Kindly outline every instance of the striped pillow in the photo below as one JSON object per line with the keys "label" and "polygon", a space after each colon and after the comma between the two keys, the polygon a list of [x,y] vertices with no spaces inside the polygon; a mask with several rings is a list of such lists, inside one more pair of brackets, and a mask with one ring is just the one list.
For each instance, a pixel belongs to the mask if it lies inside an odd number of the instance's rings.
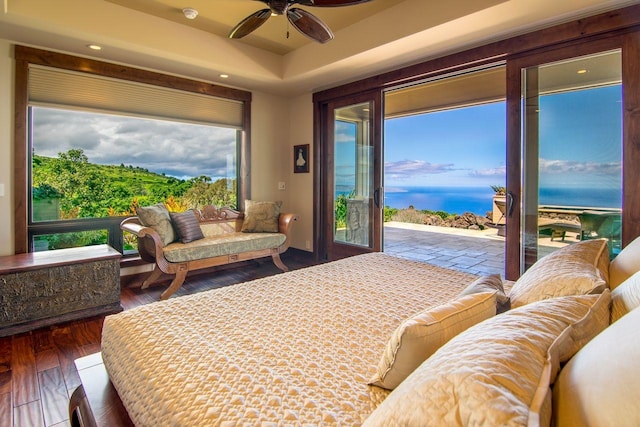
{"label": "striped pillow", "polygon": [[183,243],[187,243],[204,238],[201,228],[193,210],[189,210],[184,212],[178,213],[171,212],[170,214],[171,218],[180,240]]}

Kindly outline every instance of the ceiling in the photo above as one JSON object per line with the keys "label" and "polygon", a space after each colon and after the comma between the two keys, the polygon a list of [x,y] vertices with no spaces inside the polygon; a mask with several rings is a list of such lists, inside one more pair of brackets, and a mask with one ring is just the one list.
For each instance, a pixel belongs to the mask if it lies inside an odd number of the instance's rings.
{"label": "ceiling", "polygon": [[[303,7],[319,17],[332,28],[336,38],[325,44],[315,43],[290,28],[290,38],[286,39],[286,21],[283,16],[273,17],[251,35],[239,40],[227,39],[228,32],[240,20],[266,5],[254,0],[4,0],[0,14],[0,37],[15,43],[104,60],[244,89],[289,97],[324,89],[500,39],[597,13],[639,3],[626,0],[442,0],[377,0],[354,6],[322,8]],[[181,11],[185,6],[199,10],[199,16],[193,21],[185,19]],[[89,43],[99,44],[104,48],[98,52],[87,49]]]}
{"label": "ceiling", "polygon": [[[227,37],[232,28],[243,19],[258,10],[268,8],[265,4],[259,1],[241,0],[105,0],[113,3],[198,29],[222,37]],[[288,53],[309,43],[314,43],[289,25],[289,38],[286,37],[287,29],[287,20],[285,16],[269,18],[266,23],[251,34],[234,42],[243,43],[281,55]],[[346,7],[316,7],[294,6],[307,10],[319,18],[335,32],[398,4],[404,0],[379,0]],[[198,16],[193,20],[186,19],[182,11],[186,7],[198,10]]]}

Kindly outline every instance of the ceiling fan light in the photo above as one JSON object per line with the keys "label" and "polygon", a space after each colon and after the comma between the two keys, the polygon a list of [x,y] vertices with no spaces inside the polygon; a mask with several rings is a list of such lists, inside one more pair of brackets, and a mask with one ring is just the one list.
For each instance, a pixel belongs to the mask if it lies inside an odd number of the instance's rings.
{"label": "ceiling fan light", "polygon": [[[307,6],[330,7],[354,5],[367,2],[372,0],[258,0],[270,7],[254,13],[248,16],[235,26],[230,32],[228,37],[234,39],[239,39],[251,33],[263,24],[269,17],[282,15],[286,15],[290,23],[299,31],[306,36],[320,43],[325,43],[333,39],[334,36],[329,27],[318,18],[309,12],[303,9],[291,7],[296,4]],[[289,32],[287,29],[287,38],[289,38]]]}
{"label": "ceiling fan light", "polygon": [[184,15],[187,19],[193,20],[194,19],[198,16],[198,12],[196,9],[190,8],[183,8],[182,11]]}

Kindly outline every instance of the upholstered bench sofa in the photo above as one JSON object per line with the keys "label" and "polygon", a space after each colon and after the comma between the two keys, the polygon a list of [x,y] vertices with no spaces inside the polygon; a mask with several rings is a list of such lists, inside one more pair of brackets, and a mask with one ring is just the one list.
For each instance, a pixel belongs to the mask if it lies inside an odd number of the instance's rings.
{"label": "upholstered bench sofa", "polygon": [[137,209],[138,216],[127,218],[121,222],[121,229],[137,236],[139,255],[145,261],[155,264],[152,272],[142,283],[142,289],[146,288],[159,279],[163,273],[175,276],[168,288],[161,294],[161,299],[167,299],[181,287],[189,271],[271,256],[275,265],[282,271],[289,271],[279,256],[289,248],[291,227],[297,216],[290,213],[280,213],[280,202],[261,202],[246,200],[244,213],[226,207],[218,208],[212,205],[179,213],[169,212],[163,203]]}

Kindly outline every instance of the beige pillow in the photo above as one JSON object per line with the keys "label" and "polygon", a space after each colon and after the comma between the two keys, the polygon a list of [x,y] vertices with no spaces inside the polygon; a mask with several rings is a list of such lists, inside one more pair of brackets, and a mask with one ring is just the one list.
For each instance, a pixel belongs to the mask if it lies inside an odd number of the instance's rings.
{"label": "beige pillow", "polygon": [[483,292],[489,292],[493,291],[496,292],[496,313],[502,313],[510,308],[510,302],[509,298],[506,294],[503,286],[503,282],[499,273],[486,276],[481,276],[464,289],[460,294],[460,296]]}
{"label": "beige pillow", "polygon": [[640,271],[640,237],[638,237],[627,245],[616,257],[611,263],[609,275],[609,284],[611,289],[614,289],[637,271]]}
{"label": "beige pillow", "polygon": [[539,260],[532,266],[516,281],[511,290],[509,296],[513,308],[544,299],[572,295],[579,295],[602,292],[607,286],[607,282],[601,270],[605,263],[603,256],[608,260],[607,239],[593,239],[579,242],[565,247]]}
{"label": "beige pillow", "polygon": [[370,384],[389,389],[394,389],[399,384],[433,353],[453,337],[472,326],[495,315],[496,311],[495,290],[487,292],[464,296],[437,307],[426,310],[407,319],[395,330],[388,342],[378,366],[376,375],[371,380]]}
{"label": "beige pillow", "polygon": [[398,386],[366,420],[364,426],[394,426],[424,425],[427,419],[429,425],[465,426],[470,425],[502,426],[509,425],[549,425],[551,417],[551,385],[556,377],[561,363],[566,362],[583,346],[608,325],[610,294],[607,288],[602,294],[561,297],[532,303],[491,318],[468,329],[452,339],[429,358]]}
{"label": "beige pillow", "polygon": [[630,277],[612,291],[611,319],[611,323],[615,322],[628,313],[640,305],[640,271]]}
{"label": "beige pillow", "polygon": [[279,230],[278,222],[282,203],[281,201],[273,202],[263,202],[248,200],[246,200],[243,224],[241,230],[243,232],[278,232]]}
{"label": "beige pillow", "polygon": [[557,426],[577,427],[588,426],[634,427],[640,425],[640,370],[638,366],[640,359],[640,341],[638,331],[640,323],[640,309],[635,309],[598,335],[574,356],[562,370],[553,389],[553,417]]}
{"label": "beige pillow", "polygon": [[136,209],[136,213],[142,225],[152,228],[157,232],[165,246],[175,241],[176,237],[172,224],[169,213],[166,207],[162,202],[155,205],[144,207],[139,207]]}

